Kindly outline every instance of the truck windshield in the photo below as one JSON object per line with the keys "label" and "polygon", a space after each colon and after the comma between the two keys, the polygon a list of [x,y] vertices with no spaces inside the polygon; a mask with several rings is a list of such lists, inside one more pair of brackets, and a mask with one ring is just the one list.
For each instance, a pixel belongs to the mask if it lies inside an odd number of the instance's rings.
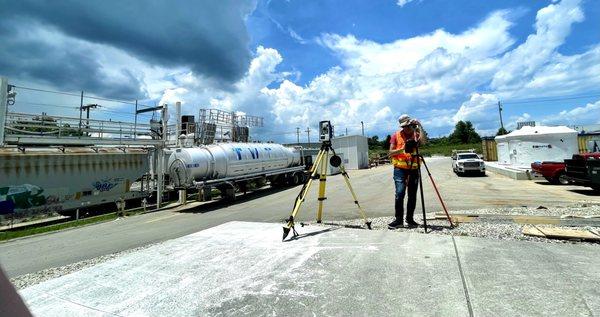
{"label": "truck windshield", "polygon": [[477,159],[479,158],[477,154],[461,154],[460,156],[459,154],[459,159]]}

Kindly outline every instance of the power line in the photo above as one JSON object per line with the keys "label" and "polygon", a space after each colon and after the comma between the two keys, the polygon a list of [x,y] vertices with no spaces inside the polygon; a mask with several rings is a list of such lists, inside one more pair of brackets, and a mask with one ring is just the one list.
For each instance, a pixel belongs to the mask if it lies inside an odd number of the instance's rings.
{"label": "power line", "polygon": [[71,93],[56,91],[43,89],[35,88],[20,86],[13,85],[13,87],[20,89],[42,92],[59,94],[73,96],[78,97],[81,95],[79,94]]}
{"label": "power line", "polygon": [[[80,94],[58,91],[44,89],[36,88],[21,86],[13,85],[15,88],[27,90],[41,92],[58,94],[70,96],[79,97],[82,95]],[[123,100],[108,98],[85,95],[84,94],[84,98],[99,100],[115,102],[126,104],[135,105],[135,102],[134,102]],[[138,106],[146,106],[138,104]]]}
{"label": "power line", "polygon": [[41,103],[31,102],[21,101],[17,101],[16,103],[17,105],[22,104],[24,104],[34,106],[41,106],[50,107],[61,108],[74,109],[78,109],[78,107],[74,106],[59,105],[55,104]]}
{"label": "power line", "polygon": [[554,101],[571,100],[589,98],[600,97],[600,92],[599,94],[581,95],[577,95],[558,97],[554,98],[526,99],[517,100],[509,101],[511,100],[505,101],[502,103],[504,104],[517,104],[528,103],[545,102]]}
{"label": "power line", "polygon": [[[33,102],[25,101],[17,101],[15,106],[22,105],[26,105],[42,107],[60,108],[67,109],[77,110],[80,107],[74,106],[70,106],[58,104],[42,103]],[[129,115],[134,117],[135,113],[113,110],[105,109],[100,109],[98,108],[94,110],[96,111],[116,114],[122,117]],[[143,113],[141,114],[137,114],[140,115],[152,115],[152,113]]]}

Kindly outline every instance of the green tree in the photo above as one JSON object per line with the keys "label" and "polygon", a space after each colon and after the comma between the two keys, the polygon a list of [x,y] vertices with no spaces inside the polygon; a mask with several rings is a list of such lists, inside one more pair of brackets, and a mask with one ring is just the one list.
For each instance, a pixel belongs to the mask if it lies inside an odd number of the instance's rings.
{"label": "green tree", "polygon": [[481,138],[475,130],[471,122],[469,121],[463,122],[465,121],[458,121],[453,132],[449,137],[451,143],[456,144],[463,144],[480,142]]}
{"label": "green tree", "polygon": [[368,145],[371,146],[379,146],[380,144],[378,138],[378,136],[376,135],[370,138],[368,138]]}
{"label": "green tree", "polygon": [[509,132],[503,127],[499,128],[499,129],[496,134],[497,136],[502,135],[508,134]]}
{"label": "green tree", "polygon": [[388,150],[390,146],[391,140],[391,135],[387,135],[384,141],[383,142],[382,147],[384,150]]}

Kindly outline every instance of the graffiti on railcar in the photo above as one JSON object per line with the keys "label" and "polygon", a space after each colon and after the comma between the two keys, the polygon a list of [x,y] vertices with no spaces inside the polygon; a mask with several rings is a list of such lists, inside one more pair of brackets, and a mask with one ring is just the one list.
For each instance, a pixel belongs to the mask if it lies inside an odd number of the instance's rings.
{"label": "graffiti on railcar", "polygon": [[99,180],[92,183],[92,186],[98,191],[102,192],[109,191],[115,187],[120,183],[122,183],[124,179],[122,178],[104,178],[106,179]]}

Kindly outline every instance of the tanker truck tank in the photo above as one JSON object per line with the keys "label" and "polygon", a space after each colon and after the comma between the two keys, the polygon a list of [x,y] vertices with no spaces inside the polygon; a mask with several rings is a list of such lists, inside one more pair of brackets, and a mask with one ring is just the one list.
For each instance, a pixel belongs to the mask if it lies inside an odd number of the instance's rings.
{"label": "tanker truck tank", "polygon": [[174,187],[183,187],[192,185],[194,181],[211,180],[272,171],[289,167],[300,165],[301,161],[299,148],[288,148],[279,144],[267,143],[222,143],[207,146],[175,149],[168,159],[168,172]]}

